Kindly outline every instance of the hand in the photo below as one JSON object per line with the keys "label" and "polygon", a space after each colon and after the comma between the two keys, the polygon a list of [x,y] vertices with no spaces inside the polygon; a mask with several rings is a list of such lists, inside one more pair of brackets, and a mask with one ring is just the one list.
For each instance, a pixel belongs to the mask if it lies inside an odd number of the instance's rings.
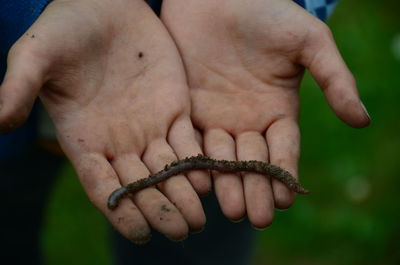
{"label": "hand", "polygon": [[[191,91],[193,124],[203,132],[205,153],[217,159],[240,160],[257,160],[268,161],[286,169],[297,177],[300,135],[297,123],[299,108],[298,91],[305,67],[309,69],[323,91],[328,102],[338,117],[353,127],[363,127],[369,124],[369,119],[359,99],[354,79],[341,57],[329,30],[322,22],[291,1],[287,0],[256,0],[252,1],[234,0],[185,0],[164,0],[162,19],[176,42],[184,62]],[[294,194],[280,182],[268,179],[256,174],[242,174],[242,178],[231,174],[213,173],[216,193],[223,212],[228,217],[235,220],[242,218],[246,211],[250,220],[255,227],[264,228],[272,222],[275,208],[288,208],[294,201]]]}
{"label": "hand", "polygon": [[[196,141],[190,118],[190,100],[182,63],[174,43],[161,23],[144,1],[140,0],[59,0],[49,5],[39,19],[11,49],[8,60],[8,70],[0,90],[0,98],[2,105],[0,112],[0,125],[3,131],[10,131],[22,123],[29,113],[35,99],[39,95],[55,124],[58,138],[63,149],[73,164],[89,198],[98,209],[104,213],[114,227],[126,237],[137,243],[147,241],[150,236],[150,226],[174,240],[180,240],[186,237],[188,230],[200,230],[205,222],[205,217],[199,198],[186,177],[182,175],[171,178],[157,188],[146,189],[122,201],[119,207],[113,211],[107,209],[107,198],[113,190],[159,170],[172,161],[200,153],[201,149]],[[192,172],[189,176],[194,186],[202,194],[210,189],[210,180],[206,172]]]}

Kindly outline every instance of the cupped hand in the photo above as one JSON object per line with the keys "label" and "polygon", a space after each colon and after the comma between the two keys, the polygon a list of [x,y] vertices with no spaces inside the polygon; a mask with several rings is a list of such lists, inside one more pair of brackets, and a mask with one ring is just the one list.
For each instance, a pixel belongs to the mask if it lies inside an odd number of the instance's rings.
{"label": "cupped hand", "polygon": [[200,230],[205,222],[205,216],[195,189],[203,194],[210,189],[210,180],[206,172],[192,172],[189,176],[193,186],[184,175],[172,177],[161,185],[141,191],[122,201],[119,207],[112,211],[107,208],[107,198],[113,190],[162,169],[167,164],[174,160],[201,153],[201,149],[195,138],[193,127],[190,120],[190,100],[182,62],[175,45],[165,28],[143,0],[56,0],[48,6],[38,20],[12,48],[8,58],[8,69],[3,83],[0,88],[0,99],[2,106],[0,113],[0,126],[3,132],[10,131],[24,122],[30,111],[35,98],[39,95],[55,124],[57,136],[64,151],[71,161],[89,198],[98,209],[103,212],[115,228],[128,238],[137,243],[148,241],[150,234],[150,226],[174,240],[184,239],[189,230]]}
{"label": "cupped hand", "polygon": [[[359,98],[354,78],[346,66],[337,49],[331,34],[327,26],[290,0],[256,0],[252,1],[234,0],[165,0],[162,11],[162,19],[176,42],[184,62],[191,92],[193,124],[203,133],[205,154],[218,159],[241,160],[258,160],[267,161],[282,167],[297,176],[297,166],[299,155],[300,135],[297,123],[299,110],[299,98],[298,91],[305,67],[309,70],[322,89],[328,102],[338,117],[353,127],[363,127],[369,124],[369,118]],[[246,212],[253,225],[259,228],[267,227],[272,221],[275,208],[288,208],[294,201],[294,194],[281,183],[275,180],[271,181],[260,175],[248,173],[237,176],[230,174],[213,173],[215,190],[223,212],[228,217],[235,220],[242,218]]]}

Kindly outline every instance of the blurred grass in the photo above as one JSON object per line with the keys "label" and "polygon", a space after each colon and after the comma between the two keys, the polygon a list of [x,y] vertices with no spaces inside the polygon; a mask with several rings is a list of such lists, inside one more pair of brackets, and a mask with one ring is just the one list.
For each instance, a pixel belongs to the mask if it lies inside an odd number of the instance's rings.
{"label": "blurred grass", "polygon": [[108,244],[106,221],[102,214],[94,208],[87,198],[70,164],[66,164],[63,169],[61,174],[58,179],[48,207],[48,214],[43,232],[43,242],[45,254],[46,264],[53,265],[68,265],[72,264],[77,265],[90,265],[94,264],[99,265],[111,264],[110,253],[110,247]]}
{"label": "blurred grass", "polygon": [[[349,128],[336,118],[327,105],[319,89],[307,74],[301,90],[302,108],[300,124],[302,133],[302,157],[300,163],[300,173],[303,185],[313,192],[308,196],[299,196],[295,205],[289,210],[276,213],[274,224],[261,233],[255,257],[256,264],[267,264],[280,265],[293,264],[348,265],[367,264],[391,265],[400,264],[400,231],[398,194],[400,166],[399,156],[400,144],[399,100],[400,96],[400,58],[396,59],[392,50],[392,42],[395,36],[400,34],[398,14],[400,2],[392,0],[384,2],[347,0],[341,2],[329,24],[345,60],[356,77],[362,98],[373,120],[369,128],[360,130]],[[110,257],[105,220],[88,202],[70,166],[66,165],[55,189],[49,208],[43,239],[48,265],[78,264],[110,264]]]}
{"label": "blurred grass", "polygon": [[316,84],[307,76],[301,90],[302,108],[300,124],[302,135],[302,157],[300,163],[300,173],[304,186],[312,190],[312,195],[305,197],[299,197],[295,205],[288,211],[277,213],[273,226],[262,233],[257,254],[258,264],[264,264],[263,260],[268,260],[268,264],[282,265],[287,264],[319,264],[323,265],[338,264],[394,264],[400,264],[400,224],[398,219],[400,207],[397,201],[400,168],[399,159],[400,141],[399,132],[400,60],[396,59],[392,51],[392,42],[396,34],[400,34],[398,14],[400,3],[395,1],[387,1],[383,4],[375,1],[354,1],[342,1],[329,23],[342,54],[357,80],[361,96],[372,118],[372,123],[369,128],[358,130],[347,127],[332,114]]}

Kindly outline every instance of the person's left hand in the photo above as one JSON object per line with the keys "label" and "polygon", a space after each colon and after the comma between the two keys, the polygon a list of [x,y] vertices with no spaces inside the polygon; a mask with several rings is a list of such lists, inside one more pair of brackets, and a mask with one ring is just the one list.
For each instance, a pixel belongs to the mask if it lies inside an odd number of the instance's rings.
{"label": "person's left hand", "polygon": [[[299,156],[300,135],[297,123],[299,108],[298,89],[306,66],[321,87],[330,106],[341,119],[353,127],[363,127],[369,124],[369,119],[359,98],[354,79],[341,57],[330,32],[326,25],[290,0],[256,0],[252,1],[236,0],[164,0],[162,11],[162,19],[176,42],[183,58],[189,81],[192,103],[192,119],[196,127],[203,132],[205,154],[218,159],[237,160],[257,160],[268,161],[285,169],[297,177],[297,164]],[[230,219],[237,220],[243,217],[246,211],[251,222],[255,227],[264,228],[272,222],[275,208],[287,208],[294,202],[294,194],[280,182],[251,173],[242,174],[243,178],[237,175],[213,173],[216,193],[223,212]]]}

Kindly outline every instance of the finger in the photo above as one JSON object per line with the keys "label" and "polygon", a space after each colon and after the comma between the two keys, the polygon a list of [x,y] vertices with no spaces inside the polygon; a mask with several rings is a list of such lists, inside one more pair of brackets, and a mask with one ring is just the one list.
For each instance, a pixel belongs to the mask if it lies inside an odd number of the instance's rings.
{"label": "finger", "polygon": [[329,104],[338,117],[351,126],[357,128],[366,127],[370,122],[369,115],[359,97],[355,80],[341,56],[335,44],[335,42],[328,28],[324,25],[317,35],[316,33],[314,38],[310,38],[309,43],[304,50],[302,56],[303,65],[308,68],[315,79],[323,91],[326,98]]}
{"label": "finger", "polygon": [[89,154],[87,155],[83,155],[79,160],[73,161],[81,183],[90,200],[107,218],[110,222],[121,234],[135,243],[145,243],[151,238],[150,229],[145,219],[137,207],[129,200],[123,199],[115,210],[109,210],[107,204],[108,196],[116,189],[121,187],[117,174],[106,159],[102,156],[97,154]]}
{"label": "finger", "polygon": [[[45,74],[44,65],[36,57],[35,53],[31,50],[29,46],[16,45],[9,51],[7,71],[3,82],[0,88],[0,130],[3,134],[11,131],[23,124],[29,115],[39,92],[44,82]],[[26,39],[26,36],[21,37]]]}
{"label": "finger", "polygon": [[[213,175],[215,191],[221,208],[225,216],[232,220],[240,220],[245,214],[245,207],[243,189],[242,181],[240,175],[229,173],[224,173],[213,171],[212,174]],[[228,133],[220,129],[212,129],[205,132],[204,138],[205,154],[215,159],[223,159],[236,161],[235,141]]]}
{"label": "finger", "polygon": [[[274,164],[288,171],[297,179],[298,162],[300,151],[300,132],[296,120],[289,118],[284,118],[273,123],[268,129],[266,133],[266,137],[269,150],[270,159],[270,163]],[[281,182],[273,178],[272,184],[275,203],[275,207],[281,209],[287,209],[292,205],[295,199],[295,194]]]}
{"label": "finger", "polygon": [[[256,228],[264,228],[270,225],[272,222],[274,214],[274,201],[270,178],[256,173],[242,173],[247,214],[250,221]],[[265,139],[259,132],[246,132],[239,135],[236,139],[237,153],[237,157],[239,161],[254,160],[268,162],[268,150]]]}
{"label": "finger", "polygon": [[[183,174],[170,177],[170,178],[158,185],[159,188],[163,193],[180,211],[192,231],[197,231],[202,229],[205,224],[205,215],[199,198],[188,180]],[[143,157],[143,160],[149,168],[152,173],[155,173],[163,169],[167,165],[177,160],[177,158],[172,149],[165,140],[160,139],[149,145]]]}
{"label": "finger", "polygon": [[[177,119],[169,131],[168,139],[169,143],[177,155],[179,159],[183,159],[187,157],[196,155],[202,153],[201,147],[196,139],[195,133],[191,122],[188,116],[184,118]],[[186,174],[194,188],[198,194],[203,195],[209,193],[211,189],[211,179],[208,171],[197,170],[193,170],[186,173]]]}
{"label": "finger", "polygon": [[[187,226],[180,213],[160,191],[153,187],[150,187],[140,191],[130,196],[153,228],[173,240],[180,240],[185,238],[187,234]],[[120,155],[115,158],[112,163],[113,167],[115,168],[122,183],[124,185],[149,176],[150,172],[140,159],[140,158],[132,154],[126,154],[124,155]]]}

